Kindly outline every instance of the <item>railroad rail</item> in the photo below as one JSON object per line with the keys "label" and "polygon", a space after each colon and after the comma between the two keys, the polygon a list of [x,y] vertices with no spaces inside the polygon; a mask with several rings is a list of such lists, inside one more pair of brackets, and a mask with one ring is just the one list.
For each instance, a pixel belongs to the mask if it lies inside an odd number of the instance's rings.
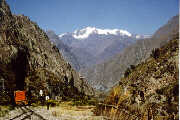
{"label": "railroad rail", "polygon": [[22,113],[8,120],[24,120],[28,119],[33,120],[32,117],[35,117],[39,119],[37,120],[45,120],[47,119],[43,118],[44,117],[39,114],[35,112],[31,109],[26,106],[24,106],[20,107],[20,108],[22,112]]}

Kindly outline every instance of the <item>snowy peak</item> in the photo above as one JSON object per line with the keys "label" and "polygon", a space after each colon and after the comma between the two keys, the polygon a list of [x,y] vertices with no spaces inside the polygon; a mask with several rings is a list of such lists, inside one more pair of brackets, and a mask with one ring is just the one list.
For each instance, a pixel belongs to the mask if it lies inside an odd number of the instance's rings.
{"label": "snowy peak", "polygon": [[[80,30],[75,30],[72,34],[72,36],[76,39],[85,39],[89,37],[89,36],[93,34],[102,35],[115,35],[124,36],[131,37],[132,35],[132,34],[125,30],[119,29],[101,29],[93,27],[87,27],[85,28],[84,28]],[[68,33],[59,35],[60,38],[67,34]]]}
{"label": "snowy peak", "polygon": [[86,27],[86,28],[79,30],[75,30],[73,33],[73,37],[77,39],[85,39],[89,37],[89,35],[90,35],[97,32],[96,28],[94,27]]}

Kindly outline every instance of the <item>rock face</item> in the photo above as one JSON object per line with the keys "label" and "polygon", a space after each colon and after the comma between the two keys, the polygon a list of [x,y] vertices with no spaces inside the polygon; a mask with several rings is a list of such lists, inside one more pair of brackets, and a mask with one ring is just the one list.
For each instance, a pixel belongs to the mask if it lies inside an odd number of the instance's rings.
{"label": "rock face", "polygon": [[5,80],[5,88],[11,91],[16,90],[21,90],[25,89],[31,91],[36,95],[39,94],[40,89],[44,90],[46,94],[50,93],[54,93],[56,95],[74,97],[80,93],[85,94],[92,94],[93,91],[84,81],[80,80],[78,73],[72,69],[71,65],[63,59],[57,47],[50,42],[47,36],[43,30],[39,28],[37,24],[31,21],[28,17],[21,15],[12,15],[9,7],[4,0],[0,0],[0,78]]}
{"label": "rock face", "polygon": [[59,41],[59,37],[53,32],[55,31],[49,30],[45,33],[48,35],[48,36],[51,42],[52,40],[53,44],[55,44],[62,54],[63,58],[70,63],[75,70],[79,71],[80,69],[80,65],[77,58],[72,52],[71,48],[69,47],[60,40]]}
{"label": "rock face", "polygon": [[[144,39],[136,41],[137,42],[133,44],[124,49],[123,51],[113,57],[109,60],[103,63],[99,64],[96,65],[87,69],[85,69],[82,71],[84,76],[90,81],[88,82],[93,84],[91,85],[99,89],[104,90],[107,88],[109,88],[116,84],[120,77],[121,78],[124,74],[125,70],[131,65],[135,65],[143,61],[147,58],[148,58],[151,52],[154,48],[158,48],[166,43],[172,38],[173,34],[174,34],[178,33],[179,27],[179,16],[174,16],[173,18],[168,21],[169,22],[156,31],[152,37],[153,38]],[[99,86],[104,86],[103,88]]]}
{"label": "rock face", "polygon": [[173,37],[169,42],[162,47],[153,50],[149,58],[142,63],[135,66],[131,66],[131,68],[127,69],[125,77],[121,78],[118,85],[115,86],[111,91],[105,102],[105,103],[115,107],[117,109],[111,110],[113,109],[105,109],[100,105],[98,112],[105,113],[105,115],[109,115],[114,118],[119,118],[117,119],[123,120],[127,118],[130,120],[135,118],[135,117],[139,120],[145,120],[158,119],[156,120],[169,119],[174,120],[179,118],[178,112],[179,108],[178,109],[179,95],[179,67],[178,69],[179,61],[179,34]]}

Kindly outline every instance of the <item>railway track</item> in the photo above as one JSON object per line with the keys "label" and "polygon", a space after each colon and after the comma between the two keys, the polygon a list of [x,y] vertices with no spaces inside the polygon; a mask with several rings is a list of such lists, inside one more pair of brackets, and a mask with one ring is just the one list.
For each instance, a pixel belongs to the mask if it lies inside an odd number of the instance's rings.
{"label": "railway track", "polygon": [[22,113],[8,120],[45,120],[47,119],[43,118],[44,117],[39,114],[35,112],[31,109],[26,106],[24,106],[20,107],[20,108],[22,112]]}

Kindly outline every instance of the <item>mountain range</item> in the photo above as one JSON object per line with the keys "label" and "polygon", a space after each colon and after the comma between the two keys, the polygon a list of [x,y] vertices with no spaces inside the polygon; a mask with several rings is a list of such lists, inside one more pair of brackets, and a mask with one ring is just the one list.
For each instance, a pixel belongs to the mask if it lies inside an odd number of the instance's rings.
{"label": "mountain range", "polygon": [[173,35],[178,33],[179,29],[179,15],[172,17],[166,24],[161,27],[153,34],[151,38],[149,38],[138,40],[132,44],[127,47],[122,51],[118,54],[114,56],[110,59],[106,61],[103,63],[95,65],[86,69],[84,69],[82,70],[82,74],[87,78],[94,88],[104,90],[109,90],[107,89],[115,85],[119,79],[119,78],[123,77],[124,74],[126,69],[132,65],[136,65],[141,62],[142,62],[147,58],[148,58],[152,50],[161,46],[165,44],[171,39]]}
{"label": "mountain range", "polygon": [[[73,31],[75,32],[69,33],[65,33],[58,35],[54,35],[58,39],[54,40],[49,34],[50,39],[53,43],[57,45],[60,51],[65,51],[65,50],[61,50],[67,48],[66,50],[66,54],[63,56],[71,59],[67,59],[72,65],[77,70],[85,77],[94,88],[101,90],[107,90],[111,87],[115,85],[119,78],[123,76],[126,69],[131,65],[135,65],[145,60],[150,54],[153,49],[158,48],[166,43],[171,39],[173,35],[177,33],[179,29],[179,17],[178,15],[171,18],[166,24],[161,27],[152,35],[143,35],[133,34],[125,30],[119,29],[102,29],[94,27],[88,27],[78,30]],[[74,56],[72,57],[66,57],[68,56]]]}
{"label": "mountain range", "polygon": [[[67,33],[61,34],[59,36],[59,41],[63,42],[66,45],[70,48],[71,48],[71,52],[75,55],[80,65],[80,68],[86,68],[95,64],[101,63],[110,58],[121,51],[126,47],[136,42],[136,41],[145,37],[150,37],[148,36],[139,35],[135,34],[132,34],[125,30],[117,29],[101,29],[93,27],[87,27],[79,30],[75,30],[75,31],[71,33]],[[56,41],[55,44],[58,45],[58,41]]]}

